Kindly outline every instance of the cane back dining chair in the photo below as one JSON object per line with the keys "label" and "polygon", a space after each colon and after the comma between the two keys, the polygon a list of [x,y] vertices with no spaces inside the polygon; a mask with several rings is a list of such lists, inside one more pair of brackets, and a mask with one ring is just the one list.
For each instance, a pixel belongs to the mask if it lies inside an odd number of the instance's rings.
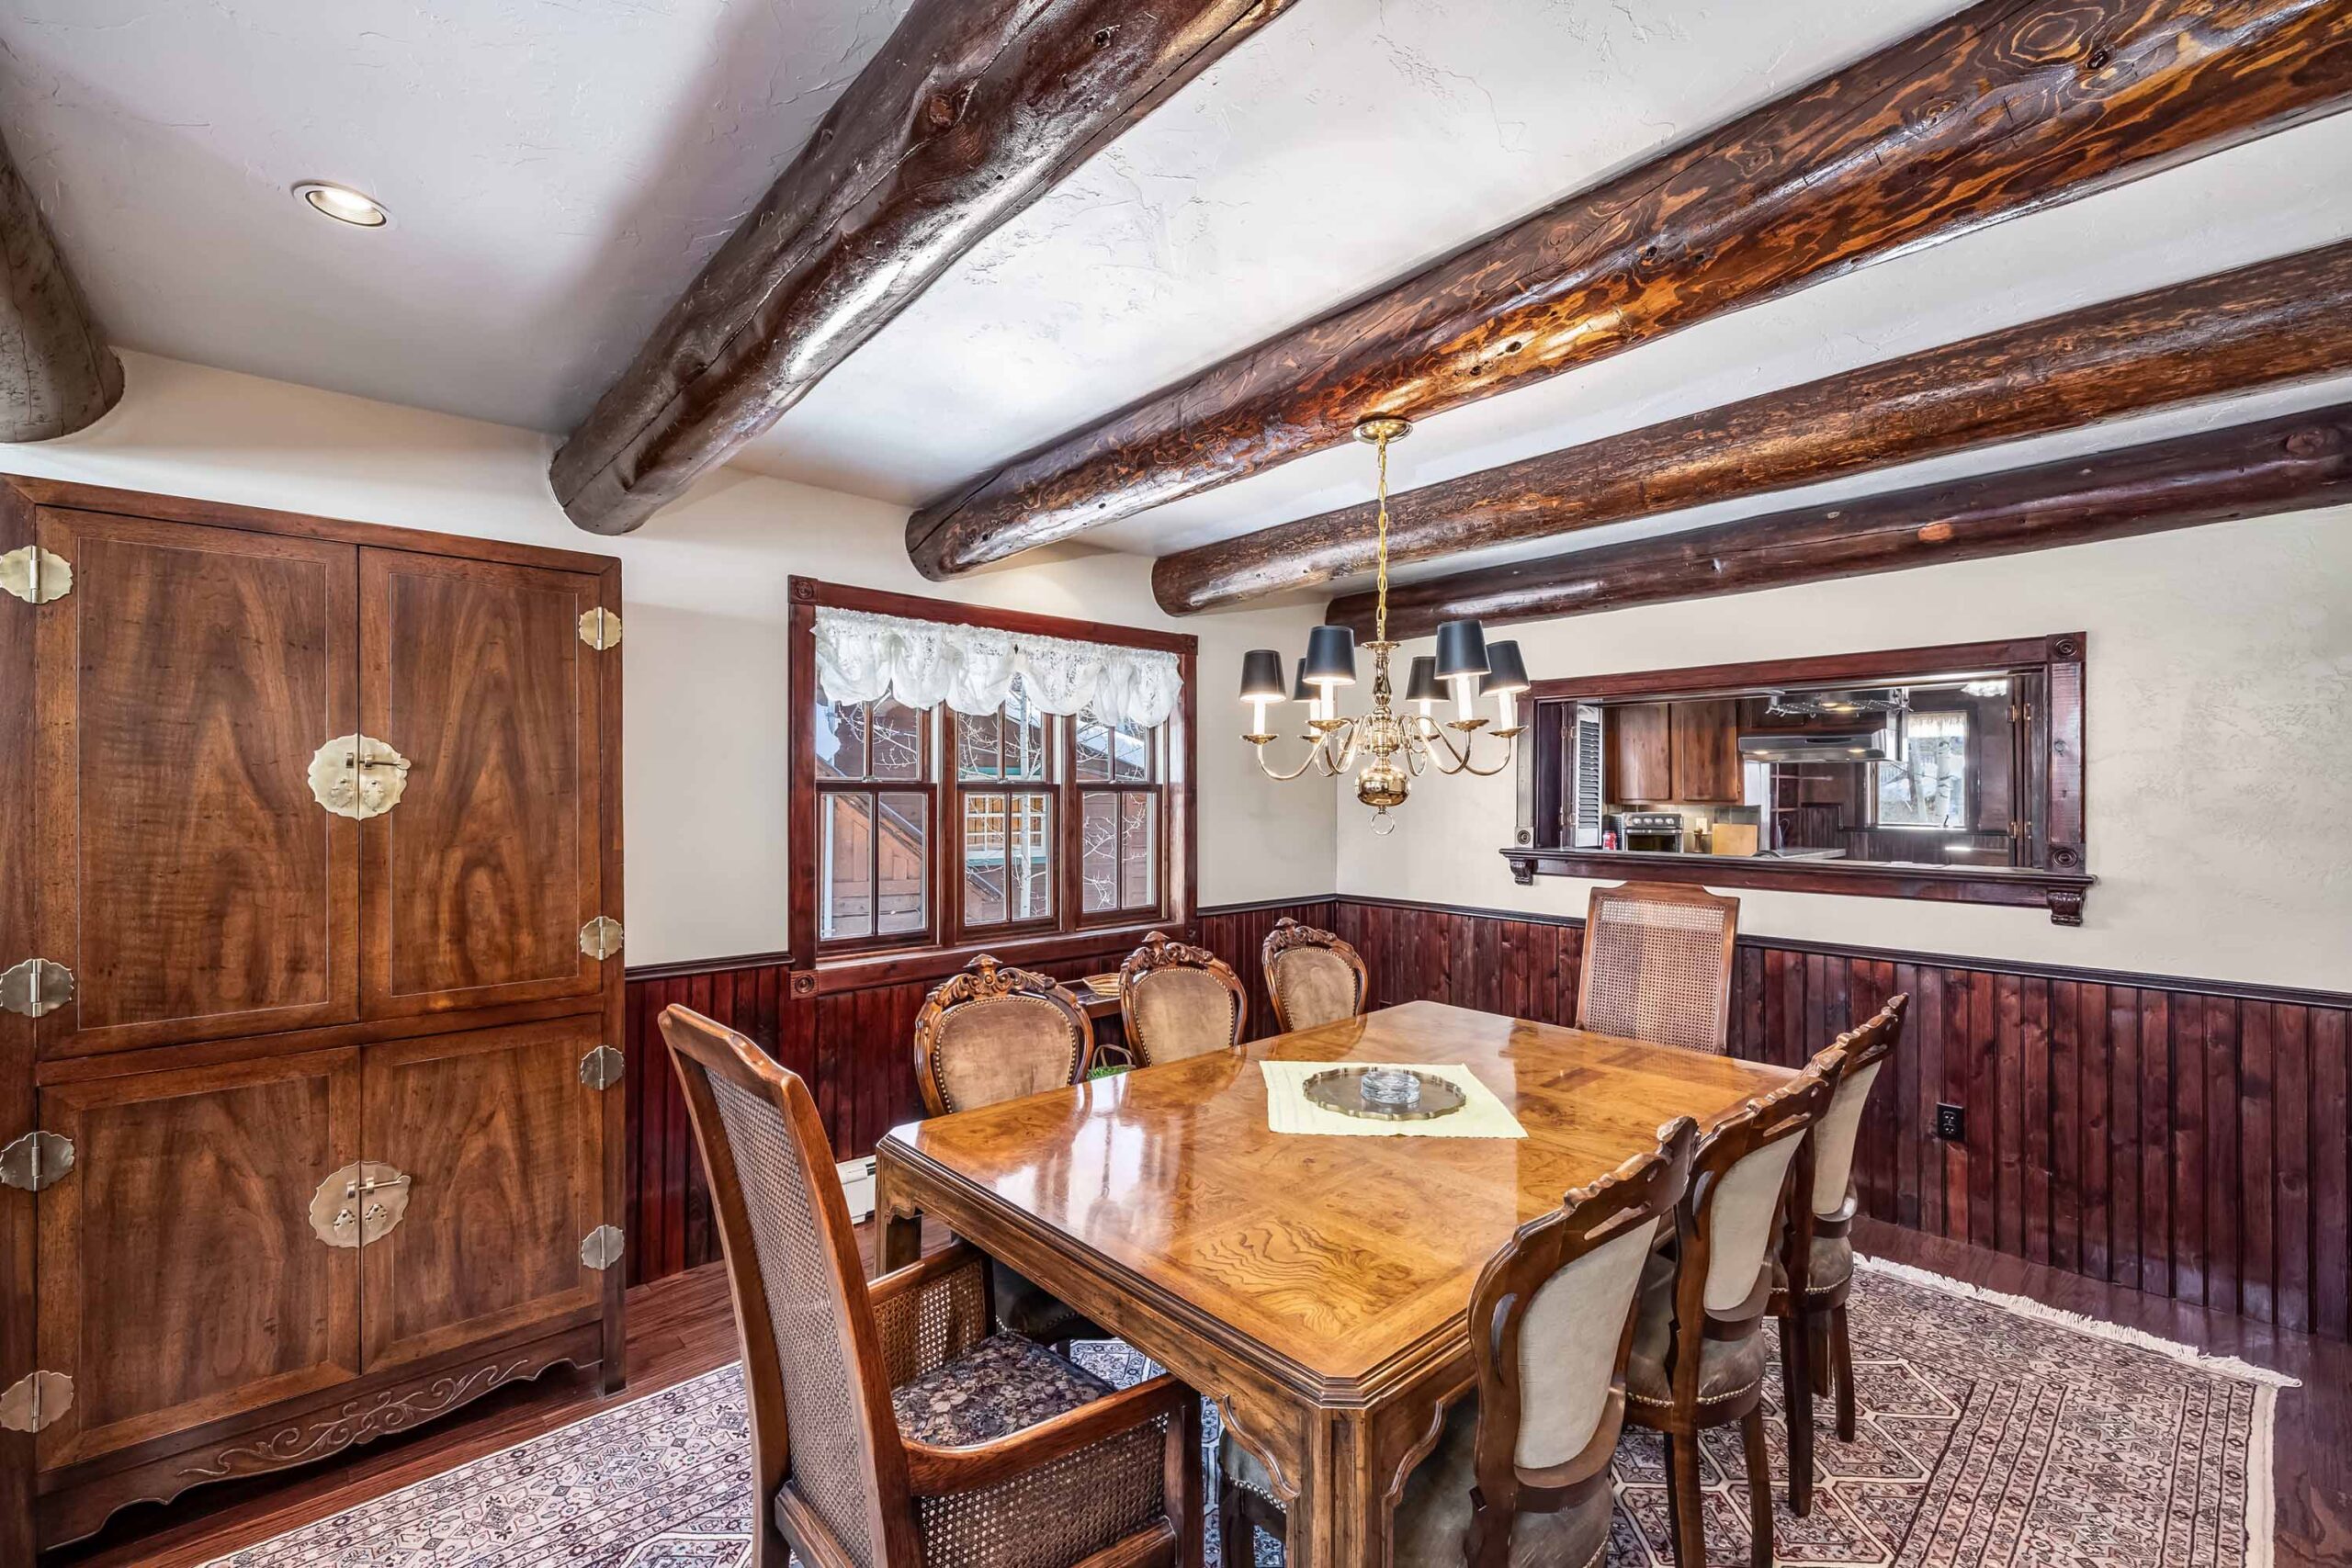
{"label": "cane back dining chair", "polygon": [[[1703,1429],[1737,1424],[1743,1432],[1754,1568],[1770,1568],[1773,1559],[1773,1506],[1761,1404],[1766,1350],[1762,1324],[1776,1278],[1770,1262],[1792,1178],[1801,1185],[1810,1175],[1808,1136],[1828,1106],[1845,1057],[1841,1047],[1822,1051],[1797,1077],[1725,1119],[1697,1145],[1687,1193],[1677,1209],[1674,1252],[1653,1252],[1645,1266],[1627,1372],[1628,1420],[1664,1436],[1668,1483],[1668,1523],[1680,1568],[1705,1568],[1699,1436]],[[1803,1276],[1805,1225],[1782,1253],[1794,1275]]]}
{"label": "cane back dining chair", "polygon": [[1792,1292],[1786,1263],[1775,1261],[1775,1289],[1767,1311],[1780,1322],[1791,1439],[1791,1504],[1800,1516],[1809,1511],[1813,1479],[1813,1398],[1835,1393],[1838,1435],[1842,1441],[1854,1441],[1857,1419],[1847,1309],[1854,1269],[1850,1228],[1856,1211],[1852,1175],[1861,1116],[1875,1083],[1900,1042],[1909,998],[1898,993],[1867,1022],[1838,1038],[1846,1058],[1827,1110],[1815,1131],[1811,1177],[1804,1192],[1807,1213],[1799,1216],[1808,1244],[1804,1284]]}
{"label": "cane back dining chair", "polygon": [[1282,917],[1261,944],[1261,967],[1279,1032],[1285,1032],[1315,1027],[1365,1012],[1368,994],[1367,970],[1356,949],[1332,933]]}
{"label": "cane back dining chair", "polygon": [[1651,883],[1594,889],[1589,897],[1579,970],[1576,1026],[1593,1032],[1720,1054],[1727,1049],[1730,981],[1739,901],[1700,889]]}
{"label": "cane back dining chair", "polygon": [[743,1350],[755,1486],[753,1568],[785,1568],[793,1552],[809,1568],[1028,1568],[1202,1562],[1203,1537],[1198,1397],[1165,1375],[1120,1392],[1030,1339],[993,1330],[984,1255],[961,1244],[867,1284],[823,1124],[806,1084],[742,1036],[674,1005],[660,1016],[706,1165]]}
{"label": "cane back dining chair", "polygon": [[[916,1018],[913,1043],[916,1076],[928,1115],[935,1117],[1078,1083],[1084,1078],[1093,1060],[1093,1025],[1074,996],[1048,976],[1008,965],[983,953],[929,993]],[[1001,1265],[992,1271],[996,1314],[1004,1326],[1045,1344],[1107,1337],[1090,1322],[1016,1272]]]}
{"label": "cane back dining chair", "polygon": [[[1625,1415],[1625,1371],[1645,1260],[1686,1190],[1697,1136],[1697,1123],[1683,1116],[1660,1128],[1658,1144],[1593,1183],[1567,1193],[1561,1207],[1523,1224],[1480,1271],[1465,1318],[1476,1371],[1476,1386],[1448,1411],[1435,1444],[1409,1475],[1394,1510],[1392,1561],[1403,1568],[1596,1568],[1606,1553],[1612,1506],[1610,1469]],[[1280,1534],[1283,1520],[1261,1464],[1228,1438],[1221,1449],[1226,1480],[1220,1496],[1222,1560],[1241,1568],[1252,1562],[1253,1530]]]}
{"label": "cane back dining chair", "polygon": [[1119,997],[1124,1036],[1137,1066],[1149,1066],[1236,1047],[1241,1041],[1248,1016],[1247,990],[1232,968],[1205,948],[1174,942],[1153,931],[1124,963],[1119,973]]}

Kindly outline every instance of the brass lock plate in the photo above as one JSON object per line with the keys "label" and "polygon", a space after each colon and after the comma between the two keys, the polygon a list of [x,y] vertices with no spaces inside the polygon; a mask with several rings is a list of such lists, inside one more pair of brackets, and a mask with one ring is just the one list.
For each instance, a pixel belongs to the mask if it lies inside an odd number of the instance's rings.
{"label": "brass lock plate", "polygon": [[383,815],[399,803],[412,763],[386,742],[365,735],[356,734],[331,739],[317,750],[310,764],[308,781],[316,803],[335,815],[363,820]]}
{"label": "brass lock plate", "polygon": [[314,1233],[329,1247],[356,1248],[381,1238],[398,1226],[407,1209],[413,1185],[410,1177],[381,1162],[361,1161],[345,1167],[329,1176],[317,1189],[310,1206],[310,1218]]}

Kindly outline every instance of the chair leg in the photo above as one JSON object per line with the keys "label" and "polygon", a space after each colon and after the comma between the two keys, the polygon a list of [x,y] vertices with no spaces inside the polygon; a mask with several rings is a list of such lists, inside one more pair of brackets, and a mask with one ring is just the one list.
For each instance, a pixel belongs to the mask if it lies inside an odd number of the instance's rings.
{"label": "chair leg", "polygon": [[1666,1436],[1669,1489],[1669,1520],[1678,1568],[1706,1568],[1699,1441],[1696,1434]]}
{"label": "chair leg", "polygon": [[1772,1568],[1775,1557],[1772,1489],[1763,1419],[1760,1409],[1751,1409],[1741,1420],[1749,1496],[1751,1536],[1750,1568]]}
{"label": "chair leg", "polygon": [[1815,1483],[1813,1393],[1809,1349],[1810,1335],[1805,1314],[1794,1312],[1779,1319],[1783,1380],[1783,1405],[1790,1459],[1789,1500],[1792,1512],[1798,1517],[1809,1517]]}
{"label": "chair leg", "polygon": [[1832,1394],[1832,1359],[1828,1336],[1828,1314],[1820,1312],[1805,1312],[1802,1318],[1807,1338],[1808,1360],[1813,1390],[1817,1397],[1826,1398]]}
{"label": "chair leg", "polygon": [[1834,1378],[1837,1387],[1837,1432],[1841,1441],[1853,1442],[1857,1434],[1856,1398],[1847,1308],[1841,1303],[1829,1315],[1828,1330],[1835,1367]]}

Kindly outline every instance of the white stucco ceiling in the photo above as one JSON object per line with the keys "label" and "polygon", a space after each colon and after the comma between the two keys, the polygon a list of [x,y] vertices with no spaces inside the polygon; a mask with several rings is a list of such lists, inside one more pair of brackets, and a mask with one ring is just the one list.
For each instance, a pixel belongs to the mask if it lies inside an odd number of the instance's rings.
{"label": "white stucco ceiling", "polygon": [[[574,421],[905,11],[901,0],[0,0],[0,124],[112,336],[133,348],[551,432]],[[758,470],[901,502],[917,501],[1935,19],[1956,0],[1832,6],[1804,0],[1294,0],[1293,9],[978,248],[738,460]],[[2045,313],[2352,234],[2352,115],[2268,139],[2108,193],[1917,252],[1427,423],[1397,454],[1399,484],[1421,483]],[[1090,544],[1153,554],[1361,499],[1368,474],[1354,448],[1317,456],[1096,532]],[[381,197],[396,221],[373,233],[320,220],[288,193],[300,178],[338,179]],[[1776,499],[1631,528],[1644,532],[1780,504]],[[1963,469],[2018,457],[1946,459]]]}

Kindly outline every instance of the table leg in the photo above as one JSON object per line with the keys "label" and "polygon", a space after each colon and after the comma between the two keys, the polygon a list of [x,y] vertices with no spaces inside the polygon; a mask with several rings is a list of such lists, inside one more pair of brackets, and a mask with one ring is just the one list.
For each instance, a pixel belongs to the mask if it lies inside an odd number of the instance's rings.
{"label": "table leg", "polygon": [[1308,1468],[1298,1502],[1290,1512],[1287,1562],[1317,1568],[1392,1568],[1394,1507],[1415,1465],[1431,1450],[1442,1430],[1444,1413],[1457,1391],[1426,1385],[1383,1399],[1372,1408],[1327,1409],[1317,1412]]}
{"label": "table leg", "polygon": [[893,1163],[886,1155],[876,1154],[875,1181],[876,1273],[885,1274],[917,1262],[921,1258],[922,1212],[897,1195]]}

